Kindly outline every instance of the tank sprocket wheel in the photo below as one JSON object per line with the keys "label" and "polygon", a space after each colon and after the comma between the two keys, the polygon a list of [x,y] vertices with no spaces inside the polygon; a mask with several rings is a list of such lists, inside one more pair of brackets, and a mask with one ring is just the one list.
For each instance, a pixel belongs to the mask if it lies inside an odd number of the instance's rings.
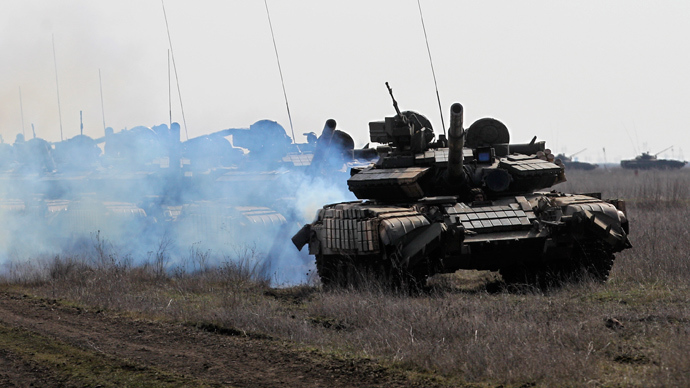
{"label": "tank sprocket wheel", "polygon": [[608,279],[615,257],[606,247],[601,241],[590,241],[592,240],[577,245],[575,254],[578,258],[579,270],[581,275],[585,274],[597,281],[604,282]]}
{"label": "tank sprocket wheel", "polygon": [[351,279],[354,269],[352,264],[346,258],[336,255],[330,255],[316,254],[316,265],[318,274],[324,287],[328,288],[337,287],[346,287]]}
{"label": "tank sprocket wheel", "polygon": [[324,287],[328,288],[341,287],[339,288],[355,287],[359,287],[374,279],[380,278],[381,274],[384,270],[378,267],[375,261],[370,257],[354,257],[335,255],[322,255],[320,254],[316,256],[316,265],[319,276]]}
{"label": "tank sprocket wheel", "polygon": [[411,269],[398,266],[399,260],[396,252],[391,249],[382,256],[367,256],[355,257],[336,255],[330,255],[316,254],[316,268],[322,284],[326,288],[340,287],[341,288],[365,286],[375,284],[391,290],[407,290],[414,291],[422,289],[426,284],[427,277],[435,272],[431,268],[421,267]]}

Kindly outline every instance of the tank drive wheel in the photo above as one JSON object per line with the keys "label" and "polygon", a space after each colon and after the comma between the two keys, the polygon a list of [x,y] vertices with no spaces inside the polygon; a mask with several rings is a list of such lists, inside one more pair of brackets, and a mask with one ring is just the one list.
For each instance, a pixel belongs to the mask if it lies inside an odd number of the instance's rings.
{"label": "tank drive wheel", "polygon": [[575,242],[571,256],[562,260],[556,265],[551,265],[544,273],[545,277],[549,282],[548,286],[552,286],[567,282],[580,282],[588,280],[593,280],[599,282],[604,282],[607,280],[614,261],[614,256],[604,243],[594,238]]}
{"label": "tank drive wheel", "polygon": [[577,259],[578,267],[575,274],[586,275],[597,281],[604,282],[608,279],[615,257],[606,247],[601,241],[588,241],[578,244],[575,248],[574,254]]}
{"label": "tank drive wheel", "polygon": [[340,286],[345,286],[348,276],[348,266],[340,256],[334,255],[330,255],[316,254],[316,265],[318,274],[324,287],[328,288]]}
{"label": "tank drive wheel", "polygon": [[328,289],[366,286],[372,284],[377,284],[392,290],[408,290],[412,291],[424,288],[428,274],[420,270],[411,270],[394,265],[395,259],[389,256],[377,257],[351,257],[335,255],[324,255],[318,254],[316,258],[317,271],[323,286]]}
{"label": "tank drive wheel", "polygon": [[362,257],[331,255],[317,255],[316,260],[317,271],[324,287],[328,288],[341,287],[339,288],[356,287],[364,285],[369,280],[380,278],[380,272],[369,257]]}

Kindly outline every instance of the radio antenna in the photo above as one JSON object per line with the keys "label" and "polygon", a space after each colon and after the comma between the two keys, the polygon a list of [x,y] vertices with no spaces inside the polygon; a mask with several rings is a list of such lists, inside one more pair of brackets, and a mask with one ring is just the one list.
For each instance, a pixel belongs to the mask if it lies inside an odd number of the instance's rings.
{"label": "radio antenna", "polygon": [[52,45],[54,57],[54,63],[56,79],[57,98],[58,108],[59,117],[60,131],[61,141],[63,141],[63,129],[61,115],[60,99],[59,94],[59,90],[58,75],[56,61],[55,47],[54,40],[54,35],[52,35]]}
{"label": "radio antenna", "polygon": [[167,17],[164,4],[164,0],[161,0],[165,21],[168,38],[169,42],[170,52],[172,59],[173,68],[175,75],[180,105],[185,131],[186,139],[189,140],[186,121],[183,106],[179,84],[179,80],[177,72],[176,65],[174,57],[174,53],[170,35]]}
{"label": "radio antenna", "polygon": [[292,135],[293,143],[296,143],[293,125],[290,112],[283,76],[278,53],[277,47],[270,17],[269,9],[267,4],[267,0],[264,0],[266,10],[273,43],[280,75],[282,87],[286,104],[287,112],[289,120]]}
{"label": "radio antenna", "polygon": [[[102,115],[103,125],[104,131],[106,128],[104,111],[103,96],[102,86],[101,71],[99,67],[99,79],[100,95],[101,99]],[[81,111],[80,114],[81,116]]]}
{"label": "radio antenna", "polygon": [[171,84],[170,63],[170,51],[169,49],[167,54],[168,64],[168,69],[167,67],[168,73],[168,86],[169,106],[169,128],[171,128],[172,122],[172,112],[171,91]]}
{"label": "radio antenna", "polygon": [[422,25],[430,63],[437,98],[444,136],[445,138],[446,132],[443,116],[443,112],[440,100],[436,78],[429,46],[427,35],[424,22],[421,6],[420,0],[417,0],[420,16],[421,23]]}
{"label": "radio antenna", "polygon": [[21,87],[19,87],[19,95],[20,105],[20,109],[22,124],[22,134],[25,138],[25,127],[23,111],[23,104],[22,100]]}

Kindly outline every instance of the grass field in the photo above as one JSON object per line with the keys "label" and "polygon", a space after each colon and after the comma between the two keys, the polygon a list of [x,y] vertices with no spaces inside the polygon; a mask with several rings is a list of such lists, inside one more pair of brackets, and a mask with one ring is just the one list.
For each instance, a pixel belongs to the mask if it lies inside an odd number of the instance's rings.
{"label": "grass field", "polygon": [[129,260],[100,249],[96,254],[70,257],[35,258],[30,261],[16,262],[3,269],[2,288],[98,309],[112,310],[148,319],[180,322],[201,328],[280,338],[326,353],[377,360],[389,368],[435,378],[444,386],[559,386],[646,387],[690,386],[690,170],[651,172],[600,169],[590,172],[568,172],[568,181],[556,188],[568,192],[603,192],[603,197],[627,199],[633,248],[618,254],[608,283],[572,284],[545,292],[534,290],[488,292],[498,275],[487,272],[465,271],[433,278],[429,292],[416,296],[394,294],[374,285],[358,290],[322,291],[317,282],[287,288],[271,288],[262,268],[250,265],[252,257],[235,258],[216,268],[204,267],[193,273],[161,267],[160,261],[134,267]]}

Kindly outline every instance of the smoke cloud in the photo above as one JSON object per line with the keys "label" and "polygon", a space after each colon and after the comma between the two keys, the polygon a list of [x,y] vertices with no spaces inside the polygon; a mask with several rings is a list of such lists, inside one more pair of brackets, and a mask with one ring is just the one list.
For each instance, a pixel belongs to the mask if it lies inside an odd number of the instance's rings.
{"label": "smoke cloud", "polygon": [[319,139],[313,133],[306,144],[294,144],[280,125],[270,120],[261,120],[248,128],[228,129],[180,142],[180,125],[141,126],[116,132],[108,128],[104,137],[96,139],[81,135],[54,144],[36,137],[25,141],[20,135],[11,146],[6,143],[0,150],[0,219],[0,269],[10,264],[48,255],[87,255],[106,247],[118,258],[136,265],[162,259],[166,267],[193,270],[234,260],[249,261],[263,266],[275,285],[306,282],[308,272],[314,269],[313,258],[295,249],[289,239],[326,203],[356,199],[346,188],[347,168],[356,163],[352,158],[353,139],[336,129],[330,120]]}

